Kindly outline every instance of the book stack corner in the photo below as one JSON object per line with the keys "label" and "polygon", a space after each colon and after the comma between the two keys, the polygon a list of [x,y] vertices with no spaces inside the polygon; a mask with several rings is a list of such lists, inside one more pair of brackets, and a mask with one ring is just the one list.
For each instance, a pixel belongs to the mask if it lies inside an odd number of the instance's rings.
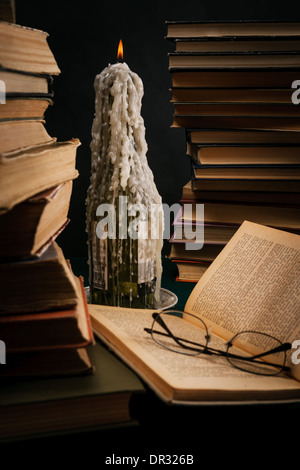
{"label": "book stack corner", "polygon": [[48,44],[46,32],[19,25],[12,21],[0,21],[0,40],[2,44],[0,54],[0,223],[0,338],[5,347],[6,361],[0,372],[0,377],[41,377],[74,375],[92,373],[93,367],[87,350],[94,342],[82,278],[76,277],[57,242],[58,237],[69,223],[68,214],[74,179],[78,177],[76,166],[76,154],[80,141],[76,138],[62,143],[48,134],[44,116],[49,106],[53,104],[52,85],[60,71],[55,58]]}
{"label": "book stack corner", "polygon": [[[166,37],[173,45],[173,51],[169,53],[169,69],[171,80],[171,102],[174,110],[172,128],[185,130],[187,164],[191,167],[191,179],[182,187],[181,210],[174,222],[170,257],[178,266],[178,280],[197,282],[210,264],[245,220],[300,234],[300,184],[300,106],[292,97],[295,92],[294,85],[300,77],[300,23],[296,21],[268,21],[166,21],[167,32]],[[196,242],[185,237],[185,229],[197,231],[197,226],[204,231],[204,245],[198,250],[188,249],[190,243]],[[205,208],[202,212],[196,208],[201,205]]]}

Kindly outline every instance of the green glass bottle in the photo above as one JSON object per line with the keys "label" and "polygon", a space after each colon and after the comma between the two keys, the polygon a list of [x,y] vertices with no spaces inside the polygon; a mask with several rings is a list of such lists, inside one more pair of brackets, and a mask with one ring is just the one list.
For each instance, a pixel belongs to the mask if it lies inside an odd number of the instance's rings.
{"label": "green glass bottle", "polygon": [[147,149],[144,124],[140,112],[143,93],[143,85],[141,79],[123,62],[106,67],[95,79],[95,90],[96,98],[91,147],[92,156],[91,179],[86,202],[87,210],[87,224],[91,303],[128,307],[153,308],[159,300],[161,275],[161,252],[163,241],[163,215],[161,198],[154,183],[154,179],[146,158]]}

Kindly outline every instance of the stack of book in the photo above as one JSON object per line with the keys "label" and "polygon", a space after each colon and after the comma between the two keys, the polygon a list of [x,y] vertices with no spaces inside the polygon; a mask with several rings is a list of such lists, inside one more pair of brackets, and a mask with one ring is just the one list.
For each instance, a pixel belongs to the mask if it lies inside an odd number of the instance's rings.
{"label": "stack of book", "polygon": [[16,376],[65,375],[91,372],[93,368],[86,348],[94,342],[82,279],[73,275],[71,268],[56,240],[69,221],[68,214],[73,181],[79,175],[76,166],[76,152],[80,143],[77,138],[66,142],[59,142],[48,134],[45,125],[44,115],[49,105],[53,104],[52,81],[61,72],[48,44],[47,33],[8,22],[0,21],[0,92],[1,96],[0,113],[0,313],[0,339],[5,345],[5,366],[1,367],[0,376]]}
{"label": "stack of book", "polygon": [[[186,142],[186,151],[191,167],[191,178],[182,189],[182,210],[174,222],[175,229],[171,241],[171,259],[178,263],[180,280],[197,280],[243,222],[247,220],[296,233],[300,231],[300,109],[299,103],[300,57],[300,23],[283,21],[179,22],[169,21],[167,25],[167,37],[175,46],[175,51],[169,54],[169,70],[171,77],[171,100],[174,110],[172,128],[185,128]],[[186,250],[186,240],[181,236],[183,224],[204,225],[204,247],[200,250]],[[196,210],[197,204],[204,204],[204,218],[200,221]],[[185,211],[185,205],[192,205],[193,210]]]}

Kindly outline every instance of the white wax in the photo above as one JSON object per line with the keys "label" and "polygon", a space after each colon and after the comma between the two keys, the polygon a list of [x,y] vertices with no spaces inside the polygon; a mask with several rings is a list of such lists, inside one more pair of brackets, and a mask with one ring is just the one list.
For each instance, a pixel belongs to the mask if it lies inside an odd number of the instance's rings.
{"label": "white wax", "polygon": [[[95,114],[92,129],[92,140],[91,145],[92,159],[91,163],[92,169],[91,182],[87,199],[87,221],[92,219],[91,212],[94,200],[103,200],[105,196],[107,201],[114,204],[118,195],[118,188],[120,184],[124,191],[129,189],[134,196],[135,203],[143,203],[147,207],[149,216],[151,212],[151,205],[158,205],[156,225],[158,229],[158,236],[154,239],[149,240],[147,258],[155,260],[155,267],[157,279],[155,297],[159,301],[162,269],[161,258],[161,252],[163,244],[163,233],[164,227],[162,201],[155,184],[153,174],[148,164],[146,156],[148,149],[145,137],[145,130],[144,121],[141,115],[141,104],[144,91],[142,81],[138,75],[130,70],[126,63],[116,63],[105,68],[95,79],[94,85],[95,89]],[[104,194],[108,173],[107,156],[113,168],[113,174],[111,180],[110,195]]]}

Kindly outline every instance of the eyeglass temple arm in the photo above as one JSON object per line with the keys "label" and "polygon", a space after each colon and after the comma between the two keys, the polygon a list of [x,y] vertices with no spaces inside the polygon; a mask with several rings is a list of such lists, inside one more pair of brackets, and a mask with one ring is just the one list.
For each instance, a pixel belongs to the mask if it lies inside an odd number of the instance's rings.
{"label": "eyeglass temple arm", "polygon": [[[246,357],[244,356],[239,356],[235,354],[230,354],[227,349],[227,353],[228,357],[236,359],[240,359],[247,362],[257,362],[256,359],[272,354],[289,350],[291,349],[291,344],[287,342],[286,342],[277,347],[260,354],[253,356]],[[289,367],[284,364],[283,365],[266,362],[264,360],[264,364],[269,365],[275,367],[281,367],[283,371],[289,371],[291,367]],[[232,342],[228,342],[228,347],[232,346]]]}
{"label": "eyeglass temple arm", "polygon": [[182,341],[182,340],[173,335],[173,334],[165,323],[162,319],[158,313],[153,313],[152,316],[155,321],[167,332],[168,336],[169,336],[180,346],[184,348],[186,348],[186,346],[180,342]]}
{"label": "eyeglass temple arm", "polygon": [[[251,357],[252,360],[258,359],[259,358],[264,357],[268,355],[278,353],[276,352],[281,352],[286,351],[291,349],[291,344],[287,342],[286,342],[277,347],[259,354],[252,356]],[[229,341],[228,346],[232,346],[232,343],[230,342]]]}
{"label": "eyeglass temple arm", "polygon": [[[213,351],[219,352],[216,350],[211,349],[213,348],[208,348],[203,345],[200,343],[194,342],[184,338],[174,336],[173,334],[166,333],[148,328],[144,328],[144,332],[145,331],[150,334],[154,333],[163,336],[170,337],[170,336],[175,340],[177,340],[177,343],[182,347],[189,347],[184,345],[180,343],[182,342],[187,343],[187,344],[195,346],[204,348],[205,352],[207,351],[207,354],[211,354],[211,351],[215,352]],[[220,354],[224,355],[225,354],[220,351]]]}

